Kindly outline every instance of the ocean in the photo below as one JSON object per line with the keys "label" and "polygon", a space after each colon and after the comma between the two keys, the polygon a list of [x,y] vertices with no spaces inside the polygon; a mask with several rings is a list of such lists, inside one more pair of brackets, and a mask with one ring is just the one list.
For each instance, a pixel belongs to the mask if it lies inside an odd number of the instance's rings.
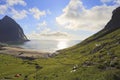
{"label": "ocean", "polygon": [[39,51],[43,51],[52,52],[56,52],[54,51],[58,50],[70,47],[76,44],[80,43],[80,40],[33,40],[26,42],[22,44],[17,45],[19,44],[16,45],[22,48],[34,50]]}

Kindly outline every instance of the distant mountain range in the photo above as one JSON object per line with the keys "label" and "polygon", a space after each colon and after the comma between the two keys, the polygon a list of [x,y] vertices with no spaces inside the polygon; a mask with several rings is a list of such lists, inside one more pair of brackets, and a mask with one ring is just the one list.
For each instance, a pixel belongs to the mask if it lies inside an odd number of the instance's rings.
{"label": "distant mountain range", "polygon": [[15,23],[17,22],[8,16],[5,16],[4,18],[0,20],[0,42],[21,42],[28,41],[28,40],[23,31],[23,30],[18,23]]}

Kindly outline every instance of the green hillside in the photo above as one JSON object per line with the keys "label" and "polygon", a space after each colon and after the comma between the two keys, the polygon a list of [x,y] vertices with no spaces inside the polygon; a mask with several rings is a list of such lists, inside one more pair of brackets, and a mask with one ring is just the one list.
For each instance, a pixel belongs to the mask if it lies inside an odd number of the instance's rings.
{"label": "green hillside", "polygon": [[[54,73],[53,71],[49,71],[60,77],[58,77],[52,76],[55,77],[49,80],[62,80],[61,77],[65,80],[120,80],[120,46],[120,29],[117,30],[100,38],[96,40],[92,41],[88,43],[85,43],[86,41],[84,41],[81,43],[77,45],[67,49],[60,51],[61,54],[60,54],[54,58],[56,63],[53,63],[56,65],[54,69]],[[76,70],[75,72],[71,72],[74,66],[77,66],[75,70]],[[92,37],[88,38],[87,41],[94,37],[93,35]],[[37,60],[39,61],[38,62],[43,62],[41,61]],[[50,58],[49,62],[51,60]],[[48,69],[51,70],[51,69],[52,68]],[[39,73],[42,74],[42,72]],[[51,75],[51,73],[48,74]],[[41,64],[43,63],[39,63]],[[62,72],[61,70],[62,68]],[[53,64],[52,65],[53,67]],[[56,71],[57,70],[59,71]]]}
{"label": "green hillside", "polygon": [[[4,78],[14,80],[24,80],[27,75],[27,80],[35,80],[37,77],[37,80],[120,80],[120,38],[120,29],[118,29],[97,39],[93,41],[86,43],[88,41],[94,38],[95,35],[80,43],[70,48],[68,48],[64,50],[59,51],[60,53],[60,54],[52,58],[43,58],[32,61],[19,59],[8,55],[5,55],[1,54],[0,57],[0,78],[2,79]],[[18,78],[14,77],[14,75],[19,73],[23,75],[22,76]],[[38,68],[35,67],[38,66]]]}

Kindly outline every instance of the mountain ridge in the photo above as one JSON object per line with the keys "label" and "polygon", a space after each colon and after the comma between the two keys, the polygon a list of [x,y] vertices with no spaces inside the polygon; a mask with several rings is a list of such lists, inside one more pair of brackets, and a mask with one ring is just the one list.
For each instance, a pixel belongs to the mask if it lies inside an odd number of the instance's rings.
{"label": "mountain ridge", "polygon": [[[84,40],[82,44],[83,44],[83,45],[95,40],[96,40],[114,31],[115,31],[115,30],[120,28],[120,13],[119,15],[120,11],[120,7],[116,8],[115,10],[113,10],[111,19],[110,20],[105,26],[104,28],[92,36]],[[95,38],[92,38],[93,37]]]}

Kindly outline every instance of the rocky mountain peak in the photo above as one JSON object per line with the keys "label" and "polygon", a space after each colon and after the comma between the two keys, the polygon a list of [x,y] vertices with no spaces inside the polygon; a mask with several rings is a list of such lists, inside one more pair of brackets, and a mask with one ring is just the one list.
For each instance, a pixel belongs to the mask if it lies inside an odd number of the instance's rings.
{"label": "rocky mountain peak", "polygon": [[27,41],[28,40],[24,33],[22,28],[21,27],[17,22],[16,24],[16,21],[10,17],[6,15],[6,16],[1,19],[0,22],[0,42],[20,42]]}
{"label": "rocky mountain peak", "polygon": [[9,16],[5,15],[3,18],[3,19],[7,18],[11,18]]}

